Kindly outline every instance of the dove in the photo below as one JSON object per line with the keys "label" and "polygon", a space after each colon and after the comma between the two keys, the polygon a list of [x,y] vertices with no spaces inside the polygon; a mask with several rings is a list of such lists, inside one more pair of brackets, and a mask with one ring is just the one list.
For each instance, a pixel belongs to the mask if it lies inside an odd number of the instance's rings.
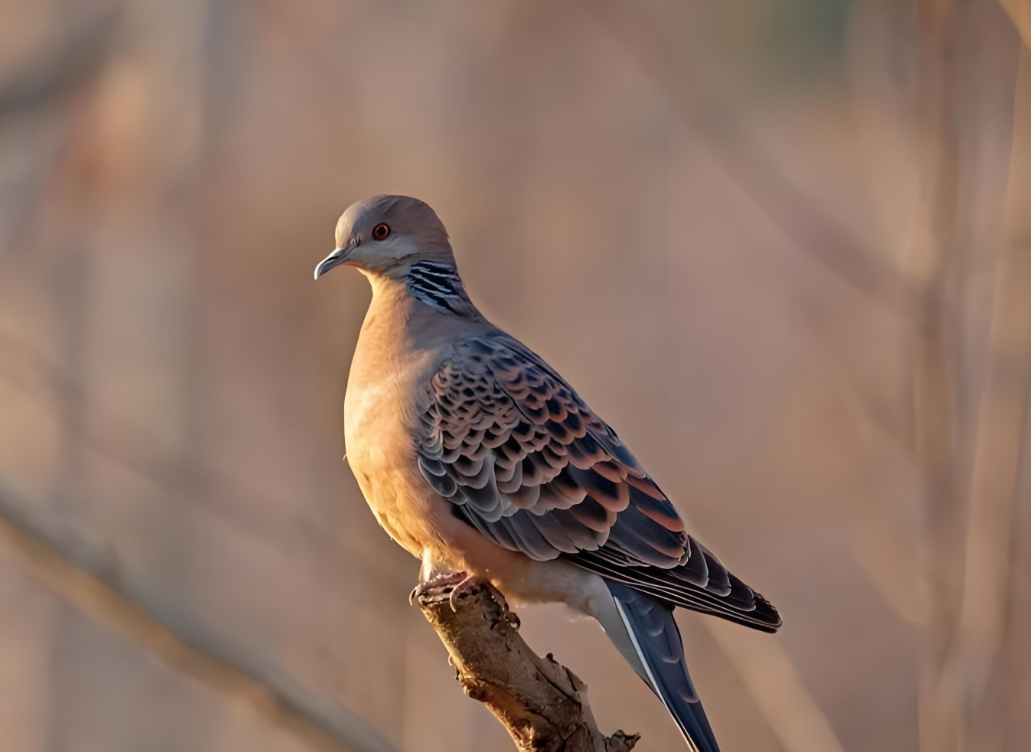
{"label": "dove", "polygon": [[316,280],[337,266],[353,266],[371,282],[372,297],[353,356],[344,403],[345,457],[374,516],[392,539],[421,561],[418,591],[441,584],[454,584],[453,598],[476,583],[486,583],[504,604],[562,603],[597,620],[614,645],[672,715],[691,750],[717,752],[719,748],[687,668],[682,641],[673,613],[678,606],[766,632],[774,632],[783,624],[776,607],[734,575],[686,529],[678,511],[619,436],[584,401],[559,373],[526,345],[489,322],[471,301],[459,274],[446,228],[428,204],[406,196],[382,195],[356,202],[343,213],[336,226],[336,247],[315,269]]}

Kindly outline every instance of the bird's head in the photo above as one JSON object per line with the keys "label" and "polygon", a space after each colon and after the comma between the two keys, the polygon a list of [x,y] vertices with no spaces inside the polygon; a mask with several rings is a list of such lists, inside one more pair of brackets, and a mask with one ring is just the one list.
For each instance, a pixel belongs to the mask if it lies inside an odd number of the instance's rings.
{"label": "bird's head", "polygon": [[446,230],[434,211],[425,202],[405,196],[381,195],[365,199],[350,206],[339,219],[336,228],[336,249],[317,265],[314,275],[316,279],[338,265],[344,264],[356,267],[370,275],[401,273],[419,260],[436,260],[454,264],[453,255]]}

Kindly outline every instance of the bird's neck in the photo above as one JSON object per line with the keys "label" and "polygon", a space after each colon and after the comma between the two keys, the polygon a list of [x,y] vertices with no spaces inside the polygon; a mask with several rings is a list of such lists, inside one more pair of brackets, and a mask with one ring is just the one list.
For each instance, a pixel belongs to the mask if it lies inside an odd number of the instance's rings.
{"label": "bird's neck", "polygon": [[446,262],[427,260],[421,260],[412,265],[405,276],[405,283],[408,294],[428,306],[442,313],[463,316],[469,315],[476,310],[470,300],[455,266]]}
{"label": "bird's neck", "polygon": [[359,269],[369,279],[373,292],[373,307],[390,307],[396,303],[404,307],[416,301],[435,313],[473,319],[483,319],[482,315],[471,301],[454,263],[438,260],[423,259],[413,263],[393,268],[386,273]]}
{"label": "bird's neck", "polygon": [[382,348],[407,348],[414,340],[425,344],[452,339],[456,331],[467,331],[470,326],[476,328],[490,325],[469,300],[458,279],[456,289],[451,287],[421,269],[413,275],[390,276],[365,272],[372,286],[373,296],[359,337],[358,350],[376,348],[378,359],[383,360]]}
{"label": "bird's neck", "polygon": [[438,260],[423,259],[403,266],[394,267],[385,273],[364,271],[373,286],[374,299],[388,300],[399,296],[415,300],[441,314],[475,318],[479,318],[480,314],[472,303],[453,262]]}

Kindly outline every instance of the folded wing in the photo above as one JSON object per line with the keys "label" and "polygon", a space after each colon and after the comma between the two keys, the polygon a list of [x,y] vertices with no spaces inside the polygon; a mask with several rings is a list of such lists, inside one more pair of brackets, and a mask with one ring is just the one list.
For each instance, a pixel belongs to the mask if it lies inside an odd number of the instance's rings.
{"label": "folded wing", "polygon": [[563,558],[610,579],[674,605],[714,615],[766,631],[774,631],[782,622],[774,607],[728,571],[715,556],[687,534],[676,510],[621,440],[542,359],[512,337],[499,333],[466,339],[456,345],[431,382],[429,406],[423,414],[418,456],[421,474],[438,494],[454,503],[456,514],[500,545],[539,560]]}

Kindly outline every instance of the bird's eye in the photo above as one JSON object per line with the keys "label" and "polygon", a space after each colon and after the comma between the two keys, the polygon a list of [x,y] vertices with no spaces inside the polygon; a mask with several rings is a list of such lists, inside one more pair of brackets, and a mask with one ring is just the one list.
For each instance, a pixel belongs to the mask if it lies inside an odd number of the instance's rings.
{"label": "bird's eye", "polygon": [[390,235],[391,229],[386,223],[380,223],[373,228],[372,233],[372,237],[376,240],[385,240]]}

